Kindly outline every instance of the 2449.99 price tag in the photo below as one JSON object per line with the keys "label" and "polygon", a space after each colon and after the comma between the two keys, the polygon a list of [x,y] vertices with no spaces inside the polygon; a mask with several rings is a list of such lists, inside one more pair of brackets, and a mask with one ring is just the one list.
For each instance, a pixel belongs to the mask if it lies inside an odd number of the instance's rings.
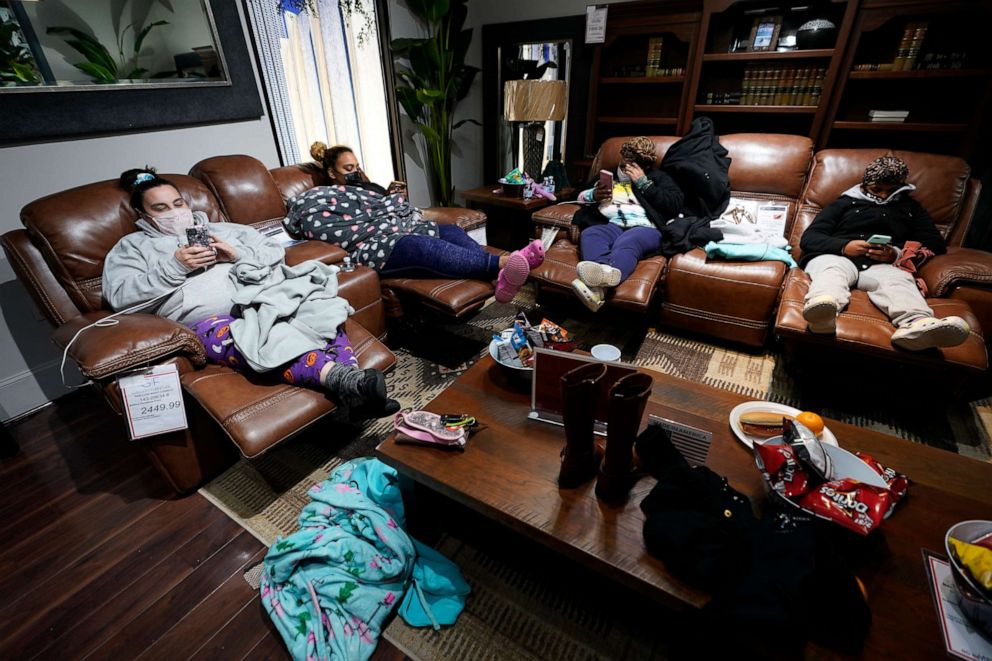
{"label": "2449.99 price tag", "polygon": [[178,371],[175,365],[159,365],[117,378],[121,393],[132,440],[188,428]]}

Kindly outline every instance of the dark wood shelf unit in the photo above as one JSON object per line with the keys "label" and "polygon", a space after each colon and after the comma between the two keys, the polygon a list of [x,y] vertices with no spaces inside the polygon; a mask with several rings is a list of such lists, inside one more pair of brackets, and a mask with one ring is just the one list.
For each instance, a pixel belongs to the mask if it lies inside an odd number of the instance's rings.
{"label": "dark wood shelf unit", "polygon": [[[704,0],[699,39],[700,47],[689,71],[688,94],[691,100],[686,126],[696,114],[716,114],[714,122],[718,134],[758,130],[805,134],[816,142],[826,120],[827,101],[833,92],[842,60],[860,0],[773,0],[767,3],[756,0]],[[802,23],[816,18],[827,18],[837,26],[834,40],[823,47],[794,50],[750,51],[747,43],[755,17],[763,15],[778,15],[782,17],[778,38],[794,34]],[[753,92],[756,76],[765,76],[767,69],[789,69],[789,74],[759,79],[772,86],[771,100],[779,105],[731,104],[713,104],[711,97],[735,100],[738,96],[747,101],[748,89]],[[782,105],[782,94],[788,100],[789,81],[812,80],[817,75],[801,72],[823,70],[818,102],[810,103],[810,96],[797,98],[800,105]],[[784,121],[762,124],[759,117],[778,113]],[[756,72],[747,91],[744,82],[750,71]],[[796,90],[799,83],[792,83],[791,89]]]}
{"label": "dark wood shelf unit", "polygon": [[760,105],[711,104],[696,104],[693,109],[699,113],[727,113],[731,112],[746,113],[765,113],[772,114],[776,113],[789,114],[814,114],[819,110],[817,106]]}
{"label": "dark wood shelf unit", "polygon": [[[816,147],[846,147],[856,144],[949,154],[975,162],[977,154],[977,132],[992,102],[992,59],[987,44],[987,27],[992,19],[992,7],[989,3],[966,0],[862,0],[841,65],[836,93],[829,98],[826,124]],[[905,122],[869,122],[869,110],[906,110],[909,114]],[[853,70],[863,65],[882,66],[891,70]],[[934,64],[948,66],[952,63],[960,68],[923,69]],[[923,36],[914,43],[904,41],[907,35]],[[917,35],[917,29],[925,24],[925,30]]]}
{"label": "dark wood shelf unit", "polygon": [[[635,133],[649,131],[648,127],[656,127],[654,134],[681,134],[688,125],[690,99],[687,82],[691,64],[696,58],[699,24],[704,0],[640,0],[610,5],[604,43],[595,47],[590,75],[590,89],[585,140],[585,156],[591,156],[607,138]],[[686,73],[663,76],[646,76],[649,40],[658,37],[662,38],[660,69],[680,69]]]}
{"label": "dark wood shelf unit", "polygon": [[848,75],[848,80],[872,80],[905,79],[937,80],[947,78],[981,78],[992,77],[992,69],[946,69],[942,70],[883,71],[851,71]]}
{"label": "dark wood shelf unit", "polygon": [[685,76],[646,76],[640,77],[626,76],[624,77],[604,77],[599,80],[599,84],[672,84],[685,82]]}
{"label": "dark wood shelf unit", "polygon": [[854,130],[889,131],[924,132],[962,132],[969,130],[969,125],[964,123],[918,122],[882,122],[860,121],[840,120],[833,122],[833,129]]}
{"label": "dark wood shelf unit", "polygon": [[716,53],[705,53],[702,57],[703,62],[720,61],[753,61],[814,58],[831,58],[835,53],[835,49],[810,49],[789,51]]}
{"label": "dark wood shelf unit", "polygon": [[632,116],[601,116],[596,119],[597,123],[610,124],[629,124],[652,125],[675,125],[679,122],[677,117]]}

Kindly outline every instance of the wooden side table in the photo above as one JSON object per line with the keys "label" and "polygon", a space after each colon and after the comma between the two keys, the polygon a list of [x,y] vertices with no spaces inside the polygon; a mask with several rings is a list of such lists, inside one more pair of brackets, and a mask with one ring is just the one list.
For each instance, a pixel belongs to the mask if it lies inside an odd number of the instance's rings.
{"label": "wooden side table", "polygon": [[[486,228],[488,245],[506,250],[515,250],[523,247],[533,238],[533,225],[531,219],[531,213],[554,203],[540,197],[528,199],[509,197],[499,192],[500,188],[499,183],[460,192],[469,208],[480,209],[487,214]],[[576,193],[575,188],[566,188],[556,193],[559,202],[573,199]]]}

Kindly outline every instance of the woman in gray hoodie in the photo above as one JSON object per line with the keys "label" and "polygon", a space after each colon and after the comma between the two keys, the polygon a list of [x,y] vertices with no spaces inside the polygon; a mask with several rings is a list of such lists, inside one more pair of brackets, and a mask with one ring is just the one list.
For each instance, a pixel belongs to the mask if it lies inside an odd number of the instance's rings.
{"label": "woman in gray hoodie", "polygon": [[[387,396],[384,375],[376,369],[360,369],[351,345],[341,326],[352,307],[336,294],[336,268],[311,263],[291,268],[283,265],[284,249],[251,227],[232,222],[210,223],[204,213],[192,211],[173,183],[158,176],[152,168],[130,170],[121,174],[120,185],[130,193],[130,204],[138,215],[137,231],[122,238],[106,257],[102,278],[104,296],[114,310],[153,305],[155,313],[192,327],[203,343],[209,360],[243,372],[276,370],[284,382],[328,392],[343,404],[350,406],[354,417],[380,417],[397,412],[399,404]],[[269,280],[273,286],[292,287],[293,269],[308,272],[295,281],[311,290],[291,292],[304,300],[290,321],[258,322],[267,315],[253,312],[255,323],[248,327],[241,313],[245,290],[256,294]],[[279,365],[265,365],[267,340],[287,362]]]}

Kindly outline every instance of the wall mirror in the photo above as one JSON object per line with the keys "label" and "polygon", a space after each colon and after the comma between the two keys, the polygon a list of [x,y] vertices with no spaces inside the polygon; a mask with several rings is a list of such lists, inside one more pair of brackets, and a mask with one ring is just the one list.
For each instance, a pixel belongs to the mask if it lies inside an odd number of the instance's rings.
{"label": "wall mirror", "polygon": [[207,0],[0,0],[0,93],[98,89],[107,90],[154,86],[180,87],[231,85],[211,8]]}

